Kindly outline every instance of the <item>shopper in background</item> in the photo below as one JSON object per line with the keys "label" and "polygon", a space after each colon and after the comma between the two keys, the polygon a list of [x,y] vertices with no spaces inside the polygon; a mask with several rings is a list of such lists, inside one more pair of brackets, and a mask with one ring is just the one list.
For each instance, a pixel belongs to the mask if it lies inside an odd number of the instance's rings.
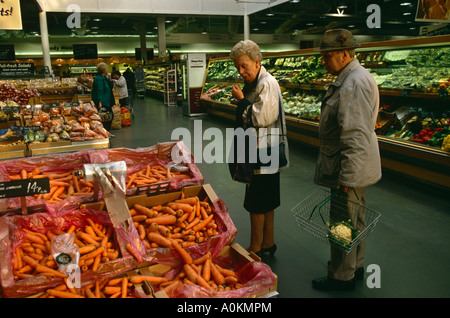
{"label": "shopper in background", "polygon": [[126,79],[121,75],[120,71],[116,70],[112,73],[112,79],[114,83],[114,87],[115,87],[119,97],[119,103],[121,107],[127,107],[129,102],[128,90],[127,85]]}
{"label": "shopper in background", "polygon": [[135,71],[135,75],[136,83],[142,83],[144,81],[145,75],[142,64],[139,64],[137,69]]}
{"label": "shopper in background", "polygon": [[[235,84],[232,90],[232,96],[238,100],[236,112],[236,126],[245,128],[254,127],[258,130],[258,144],[260,145],[261,138],[267,138],[273,128],[286,131],[285,127],[284,112],[279,84],[273,76],[261,65],[262,57],[259,46],[251,40],[245,40],[236,44],[230,52],[230,56],[236,68],[243,79],[245,84],[242,90]],[[274,238],[274,211],[280,204],[280,169],[275,173],[266,173],[262,170],[253,174],[250,184],[246,185],[244,207],[250,214],[250,223],[251,227],[249,251],[253,251],[259,255],[266,253],[274,254],[277,248]],[[267,128],[266,135],[258,128]],[[287,142],[286,137],[280,137],[283,141]],[[288,151],[286,146],[286,158],[288,158]],[[280,105],[283,113],[279,113]]]}
{"label": "shopper in background", "polygon": [[125,77],[127,85],[128,90],[128,94],[130,98],[133,98],[134,94],[135,96],[136,86],[136,81],[134,73],[130,68],[127,68],[123,75]]}
{"label": "shopper in background", "polygon": [[98,75],[94,79],[92,89],[91,97],[96,106],[100,113],[105,113],[106,115],[102,117],[107,119],[103,121],[104,128],[109,131],[110,131],[113,115],[112,107],[115,103],[113,91],[112,91],[114,84],[111,80],[110,75],[108,72],[108,64],[102,62],[97,65]]}
{"label": "shopper in background", "polygon": [[[319,50],[322,56],[322,63],[329,74],[338,76],[335,82],[331,84],[322,102],[319,129],[320,148],[314,180],[316,184],[329,187],[334,191],[339,188],[343,194],[330,203],[335,206],[344,204],[347,208],[352,205],[351,201],[358,202],[365,206],[365,188],[381,180],[381,167],[377,136],[375,132],[375,127],[379,106],[379,94],[377,85],[372,75],[354,58],[355,48],[359,46],[355,43],[351,32],[344,29],[333,29],[325,32],[321,41]],[[363,266],[365,242],[364,241],[347,254],[335,246],[331,245],[331,259],[328,264],[328,276],[313,280],[313,287],[322,290],[352,290],[355,286],[355,279],[362,279],[364,272]],[[365,226],[365,209],[358,209],[352,219],[353,225],[362,230]],[[333,216],[333,208],[329,213]]]}

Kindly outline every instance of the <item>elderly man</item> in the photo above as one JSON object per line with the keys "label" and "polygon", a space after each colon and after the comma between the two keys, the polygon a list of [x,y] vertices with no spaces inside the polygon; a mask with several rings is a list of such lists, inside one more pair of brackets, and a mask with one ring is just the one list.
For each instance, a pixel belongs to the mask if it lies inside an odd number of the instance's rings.
{"label": "elderly man", "polygon": [[[322,102],[319,129],[320,148],[314,180],[315,183],[329,188],[333,191],[341,188],[341,194],[331,201],[330,217],[344,206],[346,220],[351,219],[353,226],[360,230],[365,228],[365,212],[363,208],[350,211],[354,200],[365,207],[365,188],[381,180],[381,163],[375,127],[377,115],[379,108],[379,94],[377,85],[372,75],[354,58],[355,50],[359,45],[354,42],[351,32],[344,29],[333,29],[325,32],[321,41],[319,50],[322,56],[322,64],[329,73],[338,76],[335,82],[331,84]],[[353,290],[355,286],[355,279],[362,279],[364,272],[363,268],[364,250],[365,245],[363,241],[348,254],[335,245],[331,243],[331,258],[328,264],[328,275],[313,280],[313,287],[320,290]]]}

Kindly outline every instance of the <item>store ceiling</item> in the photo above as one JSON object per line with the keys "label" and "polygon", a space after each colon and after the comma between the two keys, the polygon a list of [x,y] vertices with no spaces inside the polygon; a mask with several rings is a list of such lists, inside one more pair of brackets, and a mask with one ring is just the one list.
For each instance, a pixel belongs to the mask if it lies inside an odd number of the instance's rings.
{"label": "store ceiling", "polygon": [[[282,34],[286,35],[311,34],[321,34],[328,28],[344,27],[359,35],[408,36],[419,36],[420,26],[431,24],[415,22],[417,0],[294,0],[260,11],[249,16],[251,34]],[[97,14],[81,13],[81,29],[70,30],[66,23],[69,13],[61,13],[47,12],[48,27],[50,36],[72,35],[117,35],[122,36],[139,34],[142,27],[148,35],[157,34],[157,16],[144,14]],[[177,15],[165,17],[167,33],[181,33],[236,34],[243,33],[244,24],[242,16]],[[22,8],[23,22],[23,31],[10,31],[16,36],[31,36],[39,33],[38,6],[35,1],[30,0],[28,5]],[[371,12],[367,13],[367,7],[371,4],[379,4],[381,11],[381,28],[371,28],[367,27],[367,19]],[[338,16],[338,10],[344,12],[344,16]],[[8,36],[6,31],[2,36]]]}

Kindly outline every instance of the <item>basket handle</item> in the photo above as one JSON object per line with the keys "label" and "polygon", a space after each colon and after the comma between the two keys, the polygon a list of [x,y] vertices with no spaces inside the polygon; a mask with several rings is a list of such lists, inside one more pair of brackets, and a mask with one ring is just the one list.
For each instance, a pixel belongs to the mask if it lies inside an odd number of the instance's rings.
{"label": "basket handle", "polygon": [[317,208],[319,209],[319,213],[324,224],[326,224],[325,220],[324,220],[322,215],[320,212],[320,210],[325,204],[338,195],[343,191],[342,188],[340,188],[334,191],[331,191],[331,194],[323,200],[316,205],[313,209],[308,219],[309,222]]}

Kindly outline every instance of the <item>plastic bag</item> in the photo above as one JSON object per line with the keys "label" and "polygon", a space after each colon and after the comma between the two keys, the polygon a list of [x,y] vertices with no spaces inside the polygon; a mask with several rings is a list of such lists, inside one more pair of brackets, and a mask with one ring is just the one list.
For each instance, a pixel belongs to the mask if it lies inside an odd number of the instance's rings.
{"label": "plastic bag", "polygon": [[74,242],[75,237],[75,233],[71,232],[73,233],[67,234],[67,233],[55,236],[53,236],[53,240],[51,244],[52,257],[58,265],[59,271],[67,275],[72,274],[74,269],[78,266],[79,258],[80,257],[79,248]]}

